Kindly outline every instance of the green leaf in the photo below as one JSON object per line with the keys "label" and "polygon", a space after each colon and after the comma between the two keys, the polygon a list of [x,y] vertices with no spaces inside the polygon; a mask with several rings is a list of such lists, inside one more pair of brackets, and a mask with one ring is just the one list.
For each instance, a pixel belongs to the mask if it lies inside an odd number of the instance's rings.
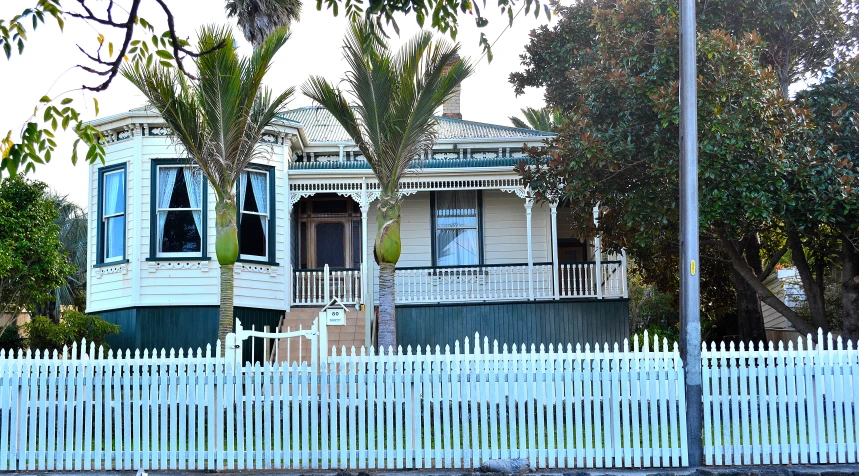
{"label": "green leaf", "polygon": [[74,101],[73,100],[72,98],[65,98],[61,101],[61,105],[66,105]]}
{"label": "green leaf", "polygon": [[93,97],[93,101],[95,109],[95,115],[98,116],[99,112],[99,106],[97,98]]}
{"label": "green leaf", "polygon": [[173,60],[174,56],[169,52],[168,51],[160,49],[156,51],[156,54],[161,58],[168,60]]}
{"label": "green leaf", "polygon": [[41,103],[47,103],[51,102],[51,100],[49,96],[45,95],[40,100]]}

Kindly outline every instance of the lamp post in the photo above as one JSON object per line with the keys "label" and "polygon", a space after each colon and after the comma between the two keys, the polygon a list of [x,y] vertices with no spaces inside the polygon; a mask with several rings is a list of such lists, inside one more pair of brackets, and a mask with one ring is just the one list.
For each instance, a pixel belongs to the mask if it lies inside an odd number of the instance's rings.
{"label": "lamp post", "polygon": [[698,162],[696,70],[696,35],[695,0],[680,0],[680,241],[680,312],[682,339],[682,353],[685,372],[689,467],[700,467],[703,461],[702,422],[703,417],[701,355],[700,296],[698,183]]}

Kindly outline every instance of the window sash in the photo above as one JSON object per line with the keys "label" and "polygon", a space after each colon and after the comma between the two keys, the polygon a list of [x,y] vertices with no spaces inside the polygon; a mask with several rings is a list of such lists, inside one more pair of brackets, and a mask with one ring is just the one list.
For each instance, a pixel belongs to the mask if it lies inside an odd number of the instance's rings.
{"label": "window sash", "polygon": [[[482,240],[480,222],[480,200],[477,191],[440,191],[435,194],[433,217],[434,232],[433,239],[435,266],[462,266],[479,265],[481,261],[481,244]],[[445,232],[449,233],[453,232],[457,236],[465,236],[467,230],[474,230],[474,248],[469,256],[474,256],[475,263],[464,263],[459,261],[459,254],[449,255],[442,255],[440,235]],[[452,203],[450,209],[439,205],[446,201],[450,204],[451,200],[440,200],[438,195],[446,193],[455,194],[465,192],[470,192],[474,201],[472,206],[465,207],[458,203]],[[473,220],[473,224],[460,224],[446,225],[439,223],[452,218],[460,219],[460,222]],[[450,215],[444,216],[444,212],[450,210],[457,210],[458,214],[454,216]],[[439,264],[444,260],[449,260],[453,257],[453,263]],[[460,213],[464,210],[474,210],[471,214]]]}
{"label": "window sash", "polygon": [[[239,181],[238,185],[240,197],[240,218],[245,215],[255,215],[260,217],[264,231],[265,240],[264,245],[265,254],[259,255],[241,253],[238,258],[255,261],[268,261],[270,253],[269,247],[270,239],[269,235],[272,233],[268,209],[269,211],[273,207],[270,186],[271,172],[266,170],[246,170],[243,175],[247,178]],[[265,195],[265,206],[266,212],[252,211],[244,209],[247,203],[248,188],[254,196],[258,210],[260,207],[259,202],[256,197],[250,177],[253,175],[263,176],[265,180],[263,188]],[[239,235],[241,241],[241,220],[239,225]]]}
{"label": "window sash", "polygon": [[[200,198],[201,207],[189,207],[185,208],[165,207],[160,207],[160,198],[158,194],[159,186],[159,181],[161,177],[160,171],[163,169],[172,168],[177,169],[177,175],[184,172],[187,168],[193,170],[197,173],[201,173],[200,168],[193,165],[181,165],[158,165],[156,173],[156,183],[154,188],[155,192],[152,198],[155,203],[156,218],[155,229],[156,233],[155,238],[157,240],[156,249],[156,256],[169,258],[174,257],[185,257],[202,255],[204,236],[203,231],[207,225],[203,222],[202,226],[203,230],[198,230],[200,251],[184,252],[166,252],[162,251],[163,241],[157,238],[162,235],[159,231],[159,222],[157,218],[161,213],[178,212],[202,212],[205,205],[203,202],[203,189],[206,185],[205,181],[201,181]],[[185,186],[189,202],[191,202],[189,186],[186,181]],[[175,181],[174,183],[174,192],[175,190]]]}
{"label": "window sash", "polygon": [[[126,173],[124,167],[112,170],[104,171],[100,174],[101,186],[101,191],[99,212],[101,213],[100,240],[101,249],[99,251],[102,263],[110,263],[123,260],[125,253],[125,237],[127,224],[125,220],[126,210]],[[119,189],[115,198],[121,199],[121,206],[114,204],[117,209],[107,214],[107,209],[110,202],[108,195],[110,191],[107,186],[111,180],[119,180]],[[122,223],[119,228],[112,228],[111,223],[117,220],[122,217]],[[116,255],[110,255],[111,245],[116,245]],[[118,232],[120,236],[112,238],[111,231]]]}

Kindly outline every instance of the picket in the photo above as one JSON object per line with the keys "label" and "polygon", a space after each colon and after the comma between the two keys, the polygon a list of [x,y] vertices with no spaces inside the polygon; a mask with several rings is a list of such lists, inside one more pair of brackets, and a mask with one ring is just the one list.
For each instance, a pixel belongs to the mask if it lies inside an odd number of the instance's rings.
{"label": "picket", "polygon": [[[526,457],[536,468],[585,468],[682,467],[688,463],[683,365],[677,347],[649,337],[612,346],[605,344],[530,346],[501,346],[480,336],[446,348],[386,349],[337,349],[328,360],[312,365],[301,363],[234,366],[220,357],[220,348],[171,351],[106,352],[83,342],[60,352],[0,353],[0,470],[152,470],[472,468],[491,458]],[[855,417],[859,372],[859,351],[854,344],[820,334],[784,347],[750,344],[702,347],[705,463],[709,465],[786,464],[856,461],[859,425]]]}

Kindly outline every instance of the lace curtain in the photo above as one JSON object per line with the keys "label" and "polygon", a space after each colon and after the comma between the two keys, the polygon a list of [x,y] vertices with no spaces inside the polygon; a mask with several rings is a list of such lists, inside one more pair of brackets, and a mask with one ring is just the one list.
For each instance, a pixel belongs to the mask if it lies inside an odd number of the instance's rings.
{"label": "lace curtain", "polygon": [[[262,214],[268,214],[267,185],[267,174],[261,173],[249,173],[252,188],[257,206],[258,212]],[[268,228],[267,217],[261,217],[261,222],[264,236],[268,239]]]}
{"label": "lace curtain", "polygon": [[[158,209],[164,209],[169,208],[178,170],[178,167],[160,167],[158,175]],[[158,213],[158,244],[160,249],[164,234],[164,227],[168,212],[159,210]]]}
{"label": "lace curtain", "polygon": [[106,218],[105,223],[105,228],[104,259],[108,259],[121,257],[123,249],[124,214],[125,210],[124,181],[124,172],[120,171],[119,172],[109,173],[105,175],[103,213]]}
{"label": "lace curtain", "polygon": [[199,169],[195,169],[190,167],[184,167],[183,172],[189,199],[190,207],[198,210],[192,210],[193,219],[198,233],[201,237],[203,236],[202,223],[202,174]]}
{"label": "lace curtain", "polygon": [[471,265],[479,264],[479,242],[478,231],[477,198],[475,191],[452,191],[448,192],[437,192],[436,197],[436,234],[437,266]]}

